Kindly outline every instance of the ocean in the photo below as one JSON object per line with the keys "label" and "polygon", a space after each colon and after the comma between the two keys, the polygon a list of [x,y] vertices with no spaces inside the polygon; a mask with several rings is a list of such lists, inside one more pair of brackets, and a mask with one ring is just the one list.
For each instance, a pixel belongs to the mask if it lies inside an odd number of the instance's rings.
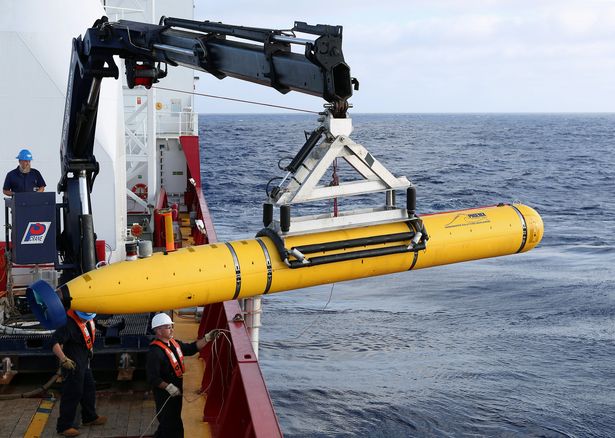
{"label": "ocean", "polygon": [[[527,253],[329,285],[267,296],[263,299],[260,362],[285,437],[428,437],[493,436],[604,437],[615,435],[615,215],[615,114],[353,114],[355,130],[351,138],[364,146],[397,176],[405,175],[417,186],[417,212],[426,213],[518,201],[534,207],[544,219],[545,234],[540,246]],[[305,141],[304,133],[317,127],[315,115],[200,115],[204,191],[220,240],[252,237],[262,228],[261,211],[267,180],[284,174],[277,168],[280,158],[294,155]]]}

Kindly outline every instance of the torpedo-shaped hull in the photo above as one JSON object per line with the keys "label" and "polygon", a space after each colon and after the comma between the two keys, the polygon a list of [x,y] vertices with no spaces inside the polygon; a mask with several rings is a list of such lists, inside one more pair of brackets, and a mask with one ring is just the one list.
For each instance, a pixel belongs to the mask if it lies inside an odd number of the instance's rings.
{"label": "torpedo-shaped hull", "polygon": [[[382,275],[528,251],[539,243],[543,234],[543,222],[536,211],[525,205],[501,205],[420,216],[430,237],[424,250],[396,251],[411,246],[408,224],[403,222],[368,226],[285,237],[284,242],[285,248],[326,248],[332,242],[366,242],[360,247],[356,246],[321,250],[307,255],[307,260],[327,260],[326,263],[298,267],[295,259],[293,268],[283,260],[276,242],[269,237],[264,237],[186,248],[168,254],[158,253],[149,258],[136,261],[116,263],[85,274],[70,281],[59,289],[64,306],[83,311],[114,314],[146,312],[194,306],[348,280]],[[379,243],[370,243],[373,236],[408,236],[408,240],[376,239]]]}

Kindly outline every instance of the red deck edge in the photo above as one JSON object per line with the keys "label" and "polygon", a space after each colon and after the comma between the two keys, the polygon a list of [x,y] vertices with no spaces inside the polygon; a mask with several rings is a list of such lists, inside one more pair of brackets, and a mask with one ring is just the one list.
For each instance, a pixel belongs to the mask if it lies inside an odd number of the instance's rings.
{"label": "red deck edge", "polygon": [[[237,300],[206,306],[201,319],[198,335],[202,336],[207,332],[214,329],[225,329],[228,337],[219,337],[213,345],[209,344],[201,353],[206,365],[201,388],[207,395],[202,419],[210,423],[213,436],[218,437],[274,438],[283,436],[267,387],[242,317],[242,312]],[[193,235],[196,244],[212,243],[217,242],[217,236],[205,198],[202,191],[200,173],[200,158],[197,136],[181,136],[180,141],[186,157],[189,174],[195,181],[195,191],[186,195],[186,205],[193,205],[197,212],[197,216],[203,220],[206,234]]]}
{"label": "red deck edge", "polygon": [[227,329],[231,343],[223,336],[219,337],[214,344],[210,344],[200,353],[206,365],[201,388],[207,395],[204,411],[203,419],[211,424],[212,433],[218,437],[246,437],[269,438],[282,437],[282,432],[257,359],[252,348],[242,317],[242,311],[237,301],[229,301],[208,306],[201,320],[199,336],[215,328]]}
{"label": "red deck edge", "polygon": [[198,136],[180,136],[179,140],[182,147],[191,176],[195,181],[197,187],[201,187],[200,162],[200,156]]}

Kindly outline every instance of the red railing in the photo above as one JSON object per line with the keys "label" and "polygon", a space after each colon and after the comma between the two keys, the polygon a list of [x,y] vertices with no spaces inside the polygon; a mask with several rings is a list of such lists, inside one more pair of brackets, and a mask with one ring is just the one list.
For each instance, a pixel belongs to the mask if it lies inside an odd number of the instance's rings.
{"label": "red railing", "polygon": [[[275,438],[283,436],[256,356],[253,350],[248,333],[244,324],[241,309],[237,300],[205,306],[199,328],[199,337],[214,329],[223,329],[225,334],[209,345],[200,353],[206,364],[201,388],[207,396],[202,419],[210,423],[213,437]],[[217,242],[217,237],[205,198],[202,192],[200,174],[200,157],[198,147],[198,136],[181,136],[180,141],[187,160],[189,176],[195,181],[193,189],[186,192],[185,203],[204,223],[205,235],[194,229],[192,236],[196,245]]]}
{"label": "red railing", "polygon": [[201,388],[207,395],[203,416],[203,420],[210,423],[213,435],[217,437],[244,437],[267,438],[282,437],[282,433],[255,354],[252,348],[248,334],[244,324],[240,307],[236,300],[207,306],[202,318],[199,329],[199,338],[214,328],[227,330],[200,353],[205,362],[205,370]]}

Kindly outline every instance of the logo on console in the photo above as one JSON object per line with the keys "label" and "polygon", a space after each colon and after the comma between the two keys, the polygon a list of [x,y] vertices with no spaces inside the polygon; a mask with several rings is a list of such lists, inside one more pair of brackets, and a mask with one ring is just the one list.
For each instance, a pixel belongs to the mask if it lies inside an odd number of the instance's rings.
{"label": "logo on console", "polygon": [[51,222],[29,222],[21,242],[23,244],[43,244],[50,227]]}

